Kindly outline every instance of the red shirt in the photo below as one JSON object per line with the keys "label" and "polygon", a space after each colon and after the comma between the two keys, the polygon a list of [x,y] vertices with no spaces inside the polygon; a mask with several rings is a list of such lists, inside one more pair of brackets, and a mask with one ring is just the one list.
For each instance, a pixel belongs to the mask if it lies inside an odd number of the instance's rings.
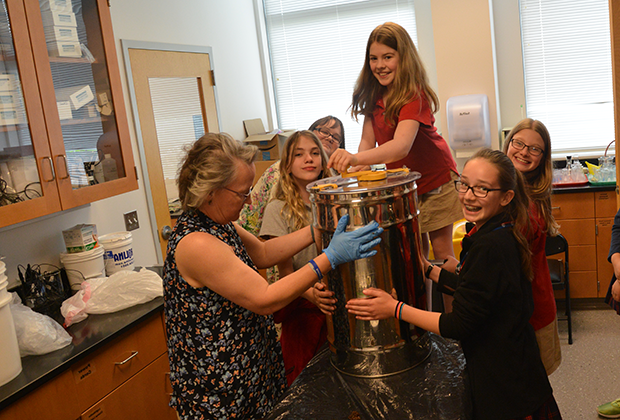
{"label": "red shirt", "polygon": [[[448,145],[444,138],[439,135],[434,125],[435,119],[431,111],[427,99],[419,98],[408,103],[401,108],[398,117],[398,122],[405,120],[417,120],[420,124],[419,129],[410,151],[404,159],[387,164],[388,169],[400,168],[404,165],[411,170],[419,172],[422,176],[417,182],[418,194],[423,194],[441,186],[451,180],[450,171],[457,173],[456,164],[453,158]],[[382,98],[378,98],[371,119],[376,142],[379,146],[393,139],[397,124],[391,127],[385,122],[384,115],[385,109]]]}
{"label": "red shirt", "polygon": [[548,325],[555,319],[557,310],[553,287],[551,283],[550,275],[545,251],[546,239],[545,223],[540,214],[535,204],[531,202],[529,207],[530,221],[533,231],[527,238],[529,243],[532,256],[532,267],[534,277],[532,283],[532,289],[534,304],[534,311],[529,323],[537,330]]}

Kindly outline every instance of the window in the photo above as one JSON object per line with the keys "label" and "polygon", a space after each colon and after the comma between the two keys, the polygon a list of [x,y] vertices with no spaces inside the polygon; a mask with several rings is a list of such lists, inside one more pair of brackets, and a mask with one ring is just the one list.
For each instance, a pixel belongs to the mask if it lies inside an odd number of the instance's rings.
{"label": "window", "polygon": [[367,39],[373,29],[384,22],[393,21],[405,27],[417,46],[417,41],[413,0],[263,0],[279,128],[306,129],[317,119],[327,115],[333,115],[341,119],[345,127],[346,148],[352,152],[357,152],[362,126],[351,119],[349,110],[354,85],[363,65]]}
{"label": "window", "polygon": [[614,138],[614,110],[608,0],[520,0],[527,116],[542,121],[548,128],[551,136],[554,155],[602,155],[606,147]]}

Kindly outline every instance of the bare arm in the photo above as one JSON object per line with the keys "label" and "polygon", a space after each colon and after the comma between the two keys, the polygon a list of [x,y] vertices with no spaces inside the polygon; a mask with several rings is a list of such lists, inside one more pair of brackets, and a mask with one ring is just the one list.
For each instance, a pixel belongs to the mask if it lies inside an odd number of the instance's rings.
{"label": "bare arm", "polygon": [[262,241],[252,235],[239,226],[235,224],[236,229],[240,236],[252,260],[258,268],[265,268],[273,266],[292,257],[305,248],[313,243],[309,226],[281,237],[275,237],[266,241]]}
{"label": "bare arm", "polygon": [[[380,289],[370,288],[363,291],[367,298],[352,299],[347,302],[346,307],[350,313],[356,315],[356,319],[367,320],[386,319],[394,316],[398,301],[385,291]],[[402,320],[440,335],[439,324],[440,313],[424,311],[405,304],[399,312],[402,316]]]}
{"label": "bare arm", "polygon": [[[176,251],[176,261],[179,272],[188,283],[194,287],[200,287],[205,286],[224,297],[256,313],[263,314],[270,314],[282,308],[313,286],[317,279],[317,275],[310,267],[306,266],[270,285],[266,282],[264,278],[240,260],[228,245],[209,234],[200,232],[196,232],[187,235],[178,243]],[[331,265],[325,254],[321,254],[314,260],[324,274],[331,270]],[[286,243],[286,238],[292,235],[271,240]],[[246,232],[250,236],[260,243],[258,239]],[[281,254],[288,253],[281,250]]]}
{"label": "bare arm", "polygon": [[614,273],[616,280],[612,287],[611,293],[614,300],[620,302],[620,253],[613,253],[610,258],[614,269]]}

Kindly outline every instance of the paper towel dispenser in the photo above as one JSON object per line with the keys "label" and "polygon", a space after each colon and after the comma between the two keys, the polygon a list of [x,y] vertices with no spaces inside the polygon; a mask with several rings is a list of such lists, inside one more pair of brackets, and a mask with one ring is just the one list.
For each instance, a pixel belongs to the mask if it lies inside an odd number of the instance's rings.
{"label": "paper towel dispenser", "polygon": [[449,144],[452,149],[457,150],[476,149],[482,147],[491,147],[491,141],[488,97],[484,94],[472,94],[468,95],[457,96],[449,98],[447,102],[447,117],[449,137]]}

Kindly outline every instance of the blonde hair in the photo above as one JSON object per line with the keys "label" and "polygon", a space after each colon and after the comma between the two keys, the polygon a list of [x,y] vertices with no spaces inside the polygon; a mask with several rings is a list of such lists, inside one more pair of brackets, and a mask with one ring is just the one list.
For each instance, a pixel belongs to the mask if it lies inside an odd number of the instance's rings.
{"label": "blonde hair", "polygon": [[528,210],[528,205],[529,201],[526,190],[524,178],[520,172],[516,170],[510,159],[507,155],[500,151],[487,148],[483,148],[474,154],[465,164],[465,166],[471,161],[475,159],[484,159],[498,170],[498,179],[499,187],[505,191],[510,190],[514,191],[514,197],[505,208],[505,212],[513,223],[512,233],[517,243],[520,256],[521,268],[523,272],[530,281],[533,279],[533,273],[531,261],[531,253],[527,239],[527,235],[531,228]]}
{"label": "blonde hair", "polygon": [[251,145],[245,145],[225,133],[207,133],[185,149],[186,155],[178,174],[177,181],[180,202],[184,211],[192,210],[199,208],[207,197],[216,190],[229,184],[236,174],[237,162],[250,165],[255,161],[258,154],[258,147]]}
{"label": "blonde hair", "polygon": [[273,198],[278,199],[284,202],[281,214],[296,231],[308,225],[311,221],[308,217],[306,206],[302,198],[297,185],[291,173],[291,168],[294,158],[295,150],[301,138],[303,137],[311,139],[320,150],[322,171],[317,180],[330,175],[327,165],[328,159],[321,142],[313,132],[308,130],[294,132],[287,140],[283,149],[283,155],[280,162],[280,178],[275,187]]}
{"label": "blonde hair", "polygon": [[526,183],[526,188],[530,199],[537,208],[545,224],[544,228],[549,235],[557,236],[559,227],[552,214],[550,197],[552,192],[553,170],[551,155],[551,142],[549,133],[545,125],[540,121],[529,118],[525,118],[515,125],[511,130],[507,136],[503,148],[503,150],[507,155],[513,136],[525,129],[530,129],[539,134],[544,144],[543,154],[540,163],[536,169],[524,175]]}
{"label": "blonde hair", "polygon": [[385,122],[392,126],[396,124],[400,110],[404,105],[421,97],[428,101],[432,114],[436,113],[439,109],[440,104],[437,95],[430,86],[426,72],[413,41],[405,29],[396,23],[387,22],[373,29],[367,41],[365,63],[355,84],[351,108],[351,116],[357,120],[360,114],[366,116],[372,115],[377,100],[386,88],[380,84],[371,71],[369,57],[371,45],[375,42],[383,44],[397,51],[399,56],[399,62],[394,80],[385,100]]}

